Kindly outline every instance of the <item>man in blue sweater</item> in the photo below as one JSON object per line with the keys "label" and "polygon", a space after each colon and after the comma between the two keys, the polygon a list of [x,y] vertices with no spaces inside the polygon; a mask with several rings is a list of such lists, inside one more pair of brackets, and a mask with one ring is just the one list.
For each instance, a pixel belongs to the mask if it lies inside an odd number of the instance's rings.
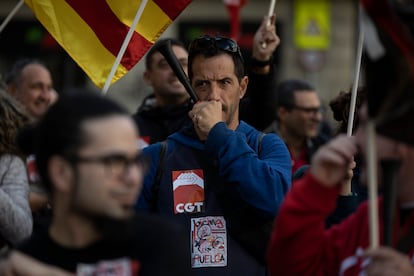
{"label": "man in blue sweater", "polygon": [[[189,258],[195,275],[266,275],[266,268],[249,243],[259,244],[259,233],[251,228],[266,219],[272,221],[291,183],[291,165],[289,153],[283,141],[275,134],[264,135],[246,123],[239,120],[239,103],[246,91],[248,78],[244,73],[243,57],[237,44],[229,38],[218,36],[204,36],[194,40],[189,47],[189,57],[188,70],[190,82],[199,99],[188,114],[193,124],[168,137],[166,142],[154,144],[143,150],[151,157],[152,163],[144,181],[143,191],[136,205],[137,209],[151,211],[174,219],[184,225],[188,232],[188,240],[191,251]],[[265,248],[258,250],[264,253]]]}

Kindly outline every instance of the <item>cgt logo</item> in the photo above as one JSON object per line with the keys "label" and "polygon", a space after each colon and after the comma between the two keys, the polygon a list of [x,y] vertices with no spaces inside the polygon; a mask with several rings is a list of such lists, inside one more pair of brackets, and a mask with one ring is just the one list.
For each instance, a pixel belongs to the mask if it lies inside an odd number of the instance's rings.
{"label": "cgt logo", "polygon": [[175,214],[184,213],[200,213],[204,211],[204,182],[203,171],[200,169],[196,169],[194,170],[187,170],[173,171],[172,174],[173,184],[174,212]]}
{"label": "cgt logo", "polygon": [[195,202],[193,203],[179,203],[177,204],[175,209],[175,213],[198,213],[202,212],[203,208],[203,202]]}

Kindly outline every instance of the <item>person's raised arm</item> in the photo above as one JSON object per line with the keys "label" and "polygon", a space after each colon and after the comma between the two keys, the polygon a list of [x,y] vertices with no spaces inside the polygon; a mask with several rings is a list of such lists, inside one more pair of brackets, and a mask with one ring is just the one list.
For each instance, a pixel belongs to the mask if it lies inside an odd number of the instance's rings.
{"label": "person's raised arm", "polygon": [[357,150],[354,138],[340,135],[318,149],[312,159],[310,167],[303,177],[295,182],[285,198],[276,218],[268,253],[268,260],[270,272],[279,275],[334,275],[338,273],[341,261],[348,253],[344,248],[349,249],[357,248],[361,237],[356,233],[360,230],[353,226],[363,218],[361,214],[352,216],[336,227],[326,228],[325,221],[335,208],[338,193],[353,161],[353,157]]}
{"label": "person's raised arm", "polygon": [[[245,121],[259,130],[265,129],[273,120],[275,116],[275,110],[276,106],[275,102],[276,78],[276,71],[273,57],[276,50],[280,43],[280,39],[276,32],[276,24],[275,26],[276,17],[272,16],[270,25],[267,25],[267,16],[265,16],[260,26],[256,32],[253,39],[252,54],[247,66],[249,79],[249,83],[245,98],[242,100],[240,108],[240,119]],[[264,43],[267,47],[263,48]]]}
{"label": "person's raised arm", "polygon": [[[276,17],[272,16],[270,20],[270,24],[268,26],[268,17],[265,15],[259,28],[256,32],[253,39],[252,51],[251,64],[251,69],[254,73],[259,74],[269,74],[271,70],[271,65],[273,62],[273,55],[280,43],[280,39],[276,31]],[[265,45],[265,47],[262,46]]]}

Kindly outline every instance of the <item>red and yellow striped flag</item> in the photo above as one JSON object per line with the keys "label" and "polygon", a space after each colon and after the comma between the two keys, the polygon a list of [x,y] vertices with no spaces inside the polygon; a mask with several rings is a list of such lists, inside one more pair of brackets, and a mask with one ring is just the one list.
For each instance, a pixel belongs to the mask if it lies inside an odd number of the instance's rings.
{"label": "red and yellow striped flag", "polygon": [[[26,4],[30,7],[36,17],[49,32],[98,87],[102,88],[108,76],[141,3],[141,0],[25,0]],[[147,51],[173,21],[192,0],[149,0],[144,10],[114,77],[112,83],[124,76],[144,55]]]}

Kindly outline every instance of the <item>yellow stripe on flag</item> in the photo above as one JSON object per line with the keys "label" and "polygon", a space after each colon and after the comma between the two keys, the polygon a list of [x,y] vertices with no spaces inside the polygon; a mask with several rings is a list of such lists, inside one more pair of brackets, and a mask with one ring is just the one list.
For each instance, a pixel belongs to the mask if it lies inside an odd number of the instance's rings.
{"label": "yellow stripe on flag", "polygon": [[[103,46],[93,31],[64,0],[25,0],[26,4],[31,8],[37,18],[48,31],[65,50],[84,71],[95,84],[99,87],[103,87],[111,68],[115,61],[116,57]],[[126,68],[120,65],[111,83],[116,81],[128,72]]]}
{"label": "yellow stripe on flag", "polygon": [[[171,18],[161,10],[159,6],[152,1],[148,1],[138,25],[135,30],[138,33],[150,42],[154,43],[159,37],[167,28],[172,22]],[[108,4],[118,19],[126,25],[131,26],[136,13],[142,1],[130,0],[123,1],[115,0],[107,0]],[[128,9],[125,9],[125,5],[129,7]]]}

